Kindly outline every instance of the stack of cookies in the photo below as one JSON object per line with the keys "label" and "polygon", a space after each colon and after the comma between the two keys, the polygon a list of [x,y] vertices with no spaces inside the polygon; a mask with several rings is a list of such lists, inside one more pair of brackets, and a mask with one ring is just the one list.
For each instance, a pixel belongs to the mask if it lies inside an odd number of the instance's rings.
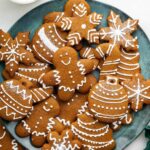
{"label": "stack of cookies", "polygon": [[[68,0],[64,7],[64,12],[51,12],[44,17],[43,23],[36,32],[32,40],[29,39],[29,32],[20,33],[13,39],[10,34],[0,30],[0,61],[5,63],[5,68],[2,73],[5,80],[0,85],[0,117],[5,120],[10,121],[18,121],[16,128],[16,134],[22,138],[30,136],[32,145],[43,150],[111,150],[115,148],[116,144],[112,134],[116,131],[120,129],[122,125],[130,124],[134,121],[132,113],[141,110],[144,104],[150,104],[150,80],[145,80],[141,73],[139,62],[140,55],[138,51],[138,39],[131,34],[137,30],[138,20],[127,19],[124,23],[119,15],[111,11],[107,18],[108,26],[103,28],[100,24],[103,18],[103,14],[99,14],[91,11],[89,4],[84,0]],[[4,150],[9,149],[21,150],[22,148],[7,132],[2,125],[0,128],[0,149]],[[94,76],[93,71],[100,75],[98,79]]]}

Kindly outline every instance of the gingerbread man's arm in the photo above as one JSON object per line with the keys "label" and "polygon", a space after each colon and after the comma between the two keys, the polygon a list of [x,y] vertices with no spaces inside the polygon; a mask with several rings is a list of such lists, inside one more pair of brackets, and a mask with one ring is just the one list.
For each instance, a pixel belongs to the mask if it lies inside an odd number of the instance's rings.
{"label": "gingerbread man's arm", "polygon": [[59,71],[57,70],[53,70],[49,72],[44,75],[41,80],[43,80],[43,82],[44,84],[53,86],[58,85],[61,81],[61,76],[59,75]]}
{"label": "gingerbread man's arm", "polygon": [[96,68],[94,61],[93,63],[93,60],[86,59],[82,59],[77,62],[77,66],[78,66],[80,71],[82,72],[80,73],[84,75],[91,72]]}

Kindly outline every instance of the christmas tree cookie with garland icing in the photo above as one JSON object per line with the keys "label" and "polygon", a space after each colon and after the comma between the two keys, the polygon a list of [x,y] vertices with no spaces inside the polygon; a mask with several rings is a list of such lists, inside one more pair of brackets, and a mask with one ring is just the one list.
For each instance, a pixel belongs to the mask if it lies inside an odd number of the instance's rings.
{"label": "christmas tree cookie with garland icing", "polygon": [[86,112],[80,115],[79,114],[76,122],[72,123],[71,128],[72,131],[75,136],[80,140],[82,144],[83,150],[87,150],[91,149],[98,150],[112,150],[115,146],[115,142],[112,136],[112,131],[109,126],[109,124],[105,124],[101,123],[96,119],[94,119],[94,116],[87,111]]}

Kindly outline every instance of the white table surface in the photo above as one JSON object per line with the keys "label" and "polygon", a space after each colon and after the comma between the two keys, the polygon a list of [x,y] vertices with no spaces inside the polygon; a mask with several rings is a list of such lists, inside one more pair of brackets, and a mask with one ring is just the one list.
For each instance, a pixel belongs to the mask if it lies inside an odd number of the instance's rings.
{"label": "white table surface", "polygon": [[[133,18],[138,19],[140,20],[139,24],[144,30],[149,38],[150,40],[150,1],[148,0],[97,0],[111,5],[116,7],[125,12]],[[33,8],[43,3],[49,1],[47,0],[39,0],[36,2],[32,4],[26,5],[18,5],[13,3],[8,0],[0,0],[0,28],[1,28],[6,31],[22,16]],[[145,147],[147,140],[144,136],[144,131],[133,143],[128,146],[125,150],[143,150]]]}

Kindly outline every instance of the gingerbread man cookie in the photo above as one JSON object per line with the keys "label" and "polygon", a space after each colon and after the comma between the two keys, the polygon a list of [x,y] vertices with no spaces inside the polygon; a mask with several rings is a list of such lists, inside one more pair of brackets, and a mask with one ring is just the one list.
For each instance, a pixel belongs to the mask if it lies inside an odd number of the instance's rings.
{"label": "gingerbread man cookie", "polygon": [[86,39],[89,43],[99,43],[99,34],[95,28],[97,26],[100,24],[102,17],[102,15],[95,12],[88,16],[85,14],[84,13],[83,17],[63,17],[60,21],[55,24],[62,29],[64,31],[69,31],[69,35],[67,36],[68,44],[69,45],[73,46],[74,45],[78,45],[79,43],[82,39]]}
{"label": "gingerbread man cookie", "polygon": [[140,56],[139,52],[135,51],[137,52],[133,52],[131,51],[129,52],[123,49],[122,48],[121,53],[120,62],[119,62],[117,70],[117,76],[120,80],[124,80],[131,79],[133,75],[134,76],[136,74],[140,73],[140,69],[141,71],[139,63]]}
{"label": "gingerbread man cookie", "polygon": [[0,61],[4,61],[6,66],[6,69],[9,73],[11,77],[13,77],[15,73],[18,69],[19,65],[19,63],[24,63],[25,65],[29,65],[36,62],[32,53],[26,50],[26,47],[29,42],[29,32],[21,33],[22,32],[18,33],[18,34],[15,39],[12,38],[9,33],[5,33],[4,31],[0,30]]}
{"label": "gingerbread man cookie", "polygon": [[53,118],[57,116],[59,114],[60,110],[59,104],[58,103],[54,98],[50,97],[50,98],[46,100],[39,103],[33,107],[33,109],[28,116],[17,125],[16,130],[17,135],[21,136],[19,137],[24,137],[31,136],[31,140],[33,145],[37,147],[41,147],[45,142],[46,141],[46,137],[48,133],[51,129],[55,123],[53,120]]}
{"label": "gingerbread man cookie", "polygon": [[143,76],[140,74],[136,74],[136,75],[132,77],[132,79],[127,80],[123,82],[122,83],[122,84],[126,90],[128,94],[129,102],[131,105],[132,110],[134,110],[136,112],[142,109],[143,108],[143,104],[150,104],[150,82],[149,80],[145,80]]}
{"label": "gingerbread man cookie", "polygon": [[82,146],[80,141],[76,139],[74,139],[73,134],[71,130],[67,129],[68,130],[64,130],[60,135],[58,132],[52,132],[48,134],[48,136],[47,141],[48,139],[49,144],[44,144],[44,147],[43,145],[42,150],[77,150],[81,149],[81,145]]}
{"label": "gingerbread man cookie", "polygon": [[1,83],[0,86],[0,117],[4,119],[9,121],[18,120],[24,118],[29,112],[32,108],[32,95],[29,89],[24,86],[23,83],[22,81],[22,83],[19,81],[12,79],[13,80],[8,80]]}
{"label": "gingerbread man cookie", "polygon": [[67,35],[67,33],[59,30],[54,23],[46,23],[41,26],[35,34],[32,40],[32,44],[33,52],[38,59],[43,62],[50,63],[52,62],[52,59],[54,54],[60,47],[64,47],[67,43],[67,41],[65,39]]}
{"label": "gingerbread man cookie", "polygon": [[94,64],[92,60],[84,59],[80,59],[78,62],[78,57],[77,53],[73,48],[69,47],[65,47],[61,48],[54,54],[53,63],[56,68],[56,69],[51,71],[45,75],[44,75],[42,79],[45,85],[59,85],[58,90],[58,94],[59,98],[65,101],[71,99],[73,96],[76,90],[86,93],[90,89],[91,85],[89,83],[87,79],[86,74],[92,71],[94,66]]}
{"label": "gingerbread man cookie", "polygon": [[113,76],[108,76],[107,75],[106,80],[102,80],[92,88],[89,94],[88,100],[89,102],[89,108],[91,112],[99,121],[111,123],[118,120],[125,115],[127,110],[128,110],[128,100],[127,93],[123,87],[124,86],[119,85],[118,80],[119,79]]}
{"label": "gingerbread man cookie", "polygon": [[19,144],[18,143],[15,139],[14,140],[6,130],[4,126],[0,124],[0,149],[3,150],[23,150],[22,146]]}
{"label": "gingerbread man cookie", "polygon": [[87,111],[83,114],[79,115],[76,122],[72,123],[71,128],[72,131],[75,136],[81,141],[83,148],[83,150],[91,149],[98,150],[112,150],[115,146],[115,142],[112,136],[112,131],[109,126],[109,124],[105,124],[101,123],[96,119],[94,119],[93,115],[92,115]]}
{"label": "gingerbread man cookie", "polygon": [[138,21],[139,20],[135,20],[129,19],[123,23],[122,22],[119,15],[112,11],[111,11],[109,16],[108,17],[108,26],[110,27],[105,27],[100,29],[100,38],[103,40],[109,41],[112,45],[112,47],[117,44],[117,45],[121,46],[127,50],[132,50],[137,51],[139,46],[138,45],[137,37],[134,38],[131,34],[137,29]]}

